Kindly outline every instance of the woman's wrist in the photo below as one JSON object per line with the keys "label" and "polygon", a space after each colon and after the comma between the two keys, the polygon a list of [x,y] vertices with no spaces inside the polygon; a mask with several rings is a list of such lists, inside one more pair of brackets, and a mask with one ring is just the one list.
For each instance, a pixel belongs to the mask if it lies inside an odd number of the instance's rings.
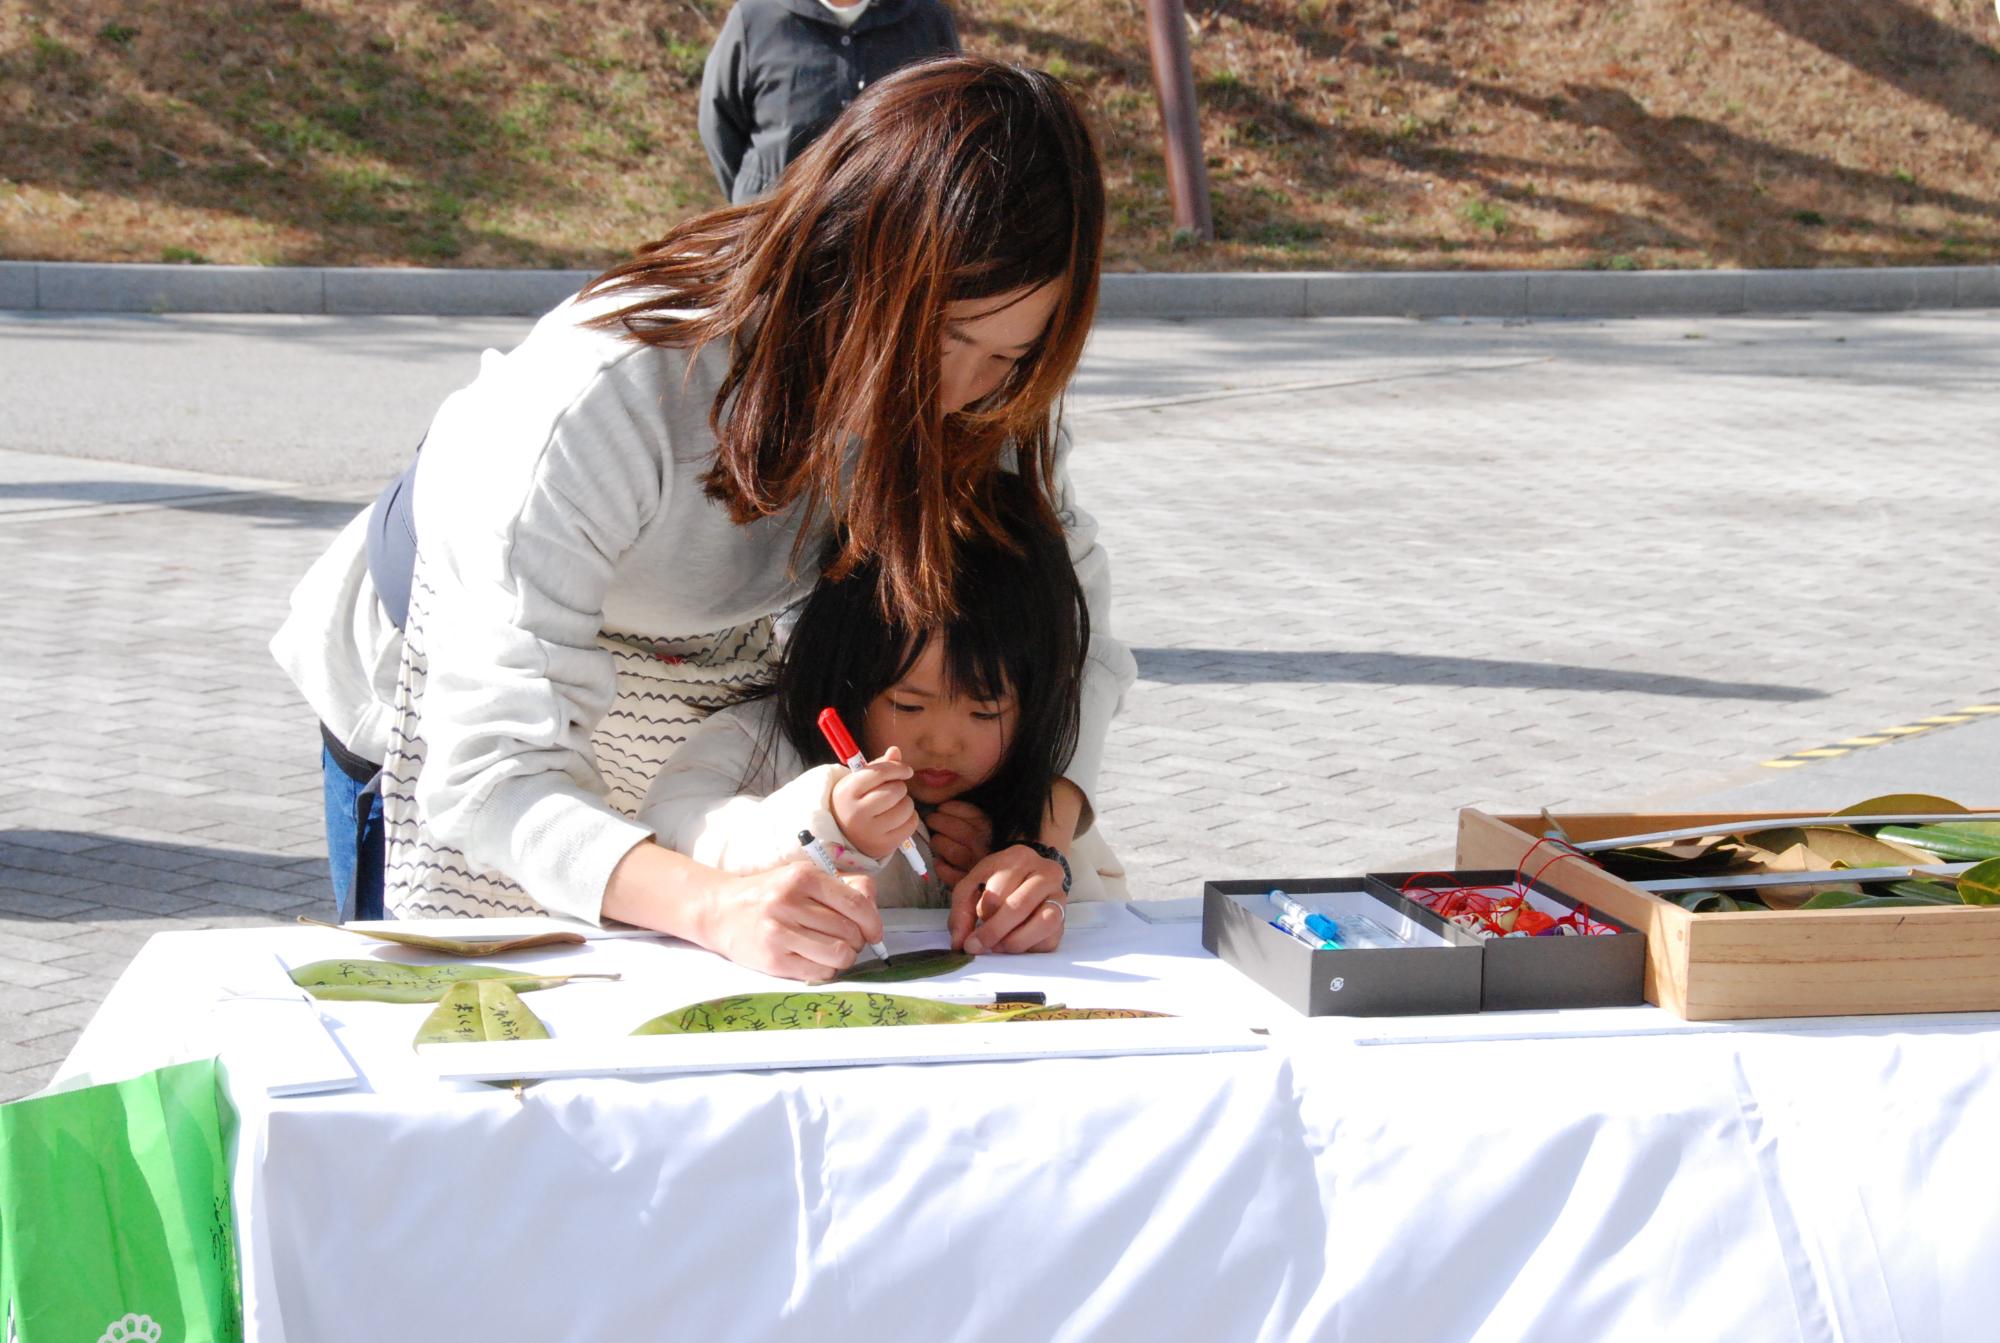
{"label": "woman's wrist", "polygon": [[717,894],[727,875],[650,839],[632,847],[615,867],[606,885],[602,909],[603,917],[663,932],[714,950],[713,915]]}
{"label": "woman's wrist", "polygon": [[1021,846],[1028,849],[1044,859],[1056,863],[1060,869],[1062,892],[1066,897],[1070,892],[1072,885],[1072,871],[1067,858],[1062,850],[1050,844],[1030,840],[1021,842]]}

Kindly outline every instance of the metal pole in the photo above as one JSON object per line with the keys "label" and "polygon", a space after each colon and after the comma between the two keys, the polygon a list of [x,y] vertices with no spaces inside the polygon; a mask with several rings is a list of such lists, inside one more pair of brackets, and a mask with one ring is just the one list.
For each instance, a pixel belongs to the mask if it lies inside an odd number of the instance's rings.
{"label": "metal pole", "polygon": [[1183,0],[1145,0],[1153,78],[1164,124],[1167,179],[1175,227],[1205,241],[1213,241],[1214,234],[1208,182],[1201,140]]}

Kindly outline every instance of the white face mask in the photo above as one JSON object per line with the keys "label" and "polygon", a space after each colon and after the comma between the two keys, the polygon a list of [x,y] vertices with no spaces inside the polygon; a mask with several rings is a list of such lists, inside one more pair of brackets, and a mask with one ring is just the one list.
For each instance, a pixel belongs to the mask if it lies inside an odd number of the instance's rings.
{"label": "white face mask", "polygon": [[866,11],[873,0],[862,0],[844,5],[836,5],[833,0],[820,0],[821,5],[826,8],[836,21],[845,27],[851,27]]}

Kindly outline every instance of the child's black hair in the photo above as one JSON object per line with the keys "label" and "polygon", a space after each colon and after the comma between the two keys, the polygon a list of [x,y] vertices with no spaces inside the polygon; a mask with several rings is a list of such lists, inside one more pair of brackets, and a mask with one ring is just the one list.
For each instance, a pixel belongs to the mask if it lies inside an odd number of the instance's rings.
{"label": "child's black hair", "polygon": [[992,777],[963,795],[992,820],[994,847],[1038,837],[1054,781],[1069,764],[1077,740],[1082,680],[1089,637],[1088,612],[1062,533],[1047,527],[1023,480],[1002,470],[992,480],[994,508],[1016,550],[978,536],[962,541],[953,589],[957,616],[937,629],[916,628],[883,616],[879,593],[880,571],[871,560],[840,581],[822,579],[805,602],[787,642],[774,684],[780,730],[809,765],[833,761],[815,720],[830,705],[858,735],[870,702],[906,675],[934,636],[945,639],[945,673],[951,694],[985,701],[1013,693],[1018,713],[1006,753]]}

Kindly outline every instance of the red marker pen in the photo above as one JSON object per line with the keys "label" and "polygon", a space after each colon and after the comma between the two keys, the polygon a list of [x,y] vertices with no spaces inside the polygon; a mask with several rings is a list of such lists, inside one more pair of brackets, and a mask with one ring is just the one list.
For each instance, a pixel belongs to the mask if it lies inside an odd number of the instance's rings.
{"label": "red marker pen", "polygon": [[[865,757],[835,708],[827,707],[818,715],[817,723],[828,744],[844,765],[850,769],[858,769],[868,764]],[[899,850],[920,879],[928,875],[926,864],[911,837],[906,837],[899,846]]]}

